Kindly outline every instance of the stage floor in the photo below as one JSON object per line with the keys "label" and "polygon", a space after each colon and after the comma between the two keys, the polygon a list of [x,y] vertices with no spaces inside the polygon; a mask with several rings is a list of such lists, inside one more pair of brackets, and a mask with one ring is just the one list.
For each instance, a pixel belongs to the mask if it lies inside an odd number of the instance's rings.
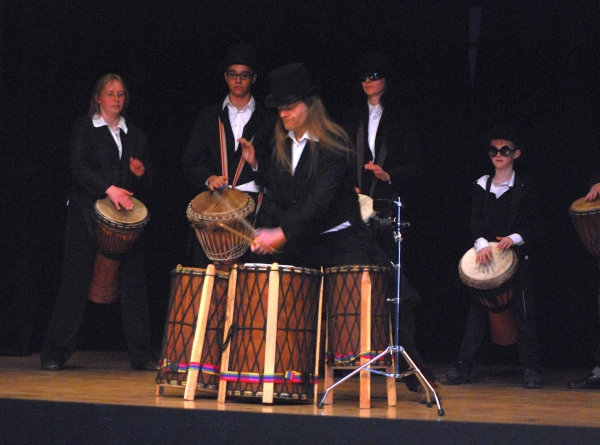
{"label": "stage floor", "polygon": [[[546,385],[542,390],[526,390],[521,387],[521,373],[517,368],[503,367],[486,367],[478,370],[476,383],[459,386],[447,386],[439,383],[449,366],[443,365],[434,366],[438,389],[445,415],[440,418],[435,404],[430,408],[419,402],[421,395],[409,391],[403,383],[397,383],[397,406],[388,406],[384,377],[372,375],[371,409],[360,409],[358,401],[359,381],[355,376],[334,389],[334,404],[319,408],[315,405],[263,404],[231,401],[222,404],[199,393],[194,401],[184,401],[182,389],[167,387],[163,396],[156,396],[155,372],[131,371],[126,352],[82,352],[75,353],[64,369],[58,372],[41,371],[38,353],[27,357],[0,357],[0,398],[4,399],[164,408],[175,409],[315,416],[413,420],[443,422],[469,422],[480,423],[585,427],[600,428],[600,391],[570,391],[566,385],[568,381],[582,377],[588,371],[580,369],[559,370],[545,369]],[[319,400],[322,394],[321,386]]]}

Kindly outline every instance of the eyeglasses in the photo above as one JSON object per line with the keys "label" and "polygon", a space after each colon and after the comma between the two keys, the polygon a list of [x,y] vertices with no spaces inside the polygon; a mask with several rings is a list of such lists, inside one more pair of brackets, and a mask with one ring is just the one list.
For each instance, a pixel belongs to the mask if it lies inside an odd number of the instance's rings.
{"label": "eyeglasses", "polygon": [[366,82],[367,80],[368,79],[372,81],[380,80],[385,78],[385,73],[375,72],[371,73],[365,73],[360,76],[361,82]]}
{"label": "eyeglasses", "polygon": [[105,96],[111,99],[112,99],[115,97],[119,98],[120,99],[124,97],[125,97],[126,94],[123,92],[115,93],[112,92],[103,94]]}
{"label": "eyeglasses", "polygon": [[499,152],[503,157],[507,157],[516,150],[516,149],[509,146],[502,146],[501,148],[497,148],[493,146],[490,146],[488,150],[488,155],[491,157],[495,157]]}
{"label": "eyeglasses", "polygon": [[238,73],[234,71],[228,71],[227,70],[226,75],[228,79],[233,80],[237,79],[238,77],[242,80],[247,80],[254,76],[254,73],[246,71],[242,72],[243,73]]}

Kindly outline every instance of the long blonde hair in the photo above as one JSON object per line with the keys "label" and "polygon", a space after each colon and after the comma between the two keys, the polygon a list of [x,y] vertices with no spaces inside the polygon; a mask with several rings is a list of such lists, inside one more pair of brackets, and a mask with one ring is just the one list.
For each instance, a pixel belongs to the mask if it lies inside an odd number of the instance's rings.
{"label": "long blonde hair", "polygon": [[[306,144],[310,154],[310,172],[309,176],[312,176],[316,168],[319,150],[330,150],[344,153],[349,156],[354,152],[351,149],[352,143],[349,137],[343,128],[331,120],[321,100],[318,96],[310,96],[300,100],[306,104],[308,112],[307,130],[313,138],[317,139],[318,143],[311,140]],[[286,156],[285,144],[288,136],[288,132],[285,128],[281,119],[279,119],[276,125],[275,132],[275,148],[274,155],[276,163],[288,171],[292,171],[291,159]],[[317,151],[317,143],[319,147]]]}

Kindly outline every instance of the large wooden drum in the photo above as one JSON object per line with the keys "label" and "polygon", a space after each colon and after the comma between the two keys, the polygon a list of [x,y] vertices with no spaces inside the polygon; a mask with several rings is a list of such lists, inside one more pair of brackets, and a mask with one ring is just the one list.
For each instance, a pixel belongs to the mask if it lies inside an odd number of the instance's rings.
{"label": "large wooden drum", "polygon": [[106,198],[96,201],[94,208],[94,234],[99,249],[95,262],[93,276],[88,295],[88,299],[94,302],[104,304],[116,301],[118,294],[118,274],[120,266],[120,258],[131,248],[146,225],[149,221],[149,214],[143,203],[135,198],[130,197],[134,207],[130,210],[117,209],[109,198]]}
{"label": "large wooden drum", "polygon": [[[224,340],[224,331],[229,273],[215,271],[214,266],[209,266],[210,271],[203,269],[178,267],[171,272],[171,289],[161,355],[161,364],[156,380],[157,384],[166,386],[183,387],[187,385],[189,373],[196,370],[197,376],[195,390],[217,395],[220,368],[221,350]],[[204,325],[205,336],[197,339],[197,330],[201,328],[200,324],[205,317]],[[207,314],[199,314],[203,296],[209,300],[205,302]],[[211,273],[214,279],[210,288],[205,289]],[[194,348],[197,352],[202,347],[197,359],[194,359]]]}
{"label": "large wooden drum", "polygon": [[600,199],[595,200],[590,202],[586,201],[585,196],[574,202],[569,209],[569,213],[578,234],[584,245],[589,252],[596,256],[600,256]]}
{"label": "large wooden drum", "polygon": [[[392,294],[390,272],[388,268],[374,265],[350,265],[324,269],[324,291],[327,315],[327,364],[332,367],[350,367],[357,366],[383,352],[390,344],[390,324],[388,299]],[[379,363],[373,363],[372,366],[391,366],[391,354],[386,354]]]}
{"label": "large wooden drum", "polygon": [[[199,241],[205,253],[210,260],[227,264],[233,262],[244,254],[248,248],[249,244],[248,239],[253,239],[253,229],[247,218],[254,210],[255,204],[251,197],[245,192],[229,188],[221,190],[206,191],[197,196],[189,203],[186,214],[188,219],[194,228]],[[245,239],[223,228],[222,224],[245,236]]]}
{"label": "large wooden drum", "polygon": [[497,242],[490,242],[493,258],[483,265],[476,262],[476,248],[471,248],[464,254],[459,263],[459,274],[462,282],[469,287],[472,295],[481,305],[487,308],[490,321],[490,336],[493,342],[499,345],[509,345],[517,342],[517,334],[514,316],[510,303],[514,296],[514,284],[513,279],[518,266],[517,256],[513,249],[501,250],[497,248]]}
{"label": "large wooden drum", "polygon": [[290,266],[282,266],[276,264],[234,264],[230,272],[227,331],[231,333],[231,340],[223,355],[219,400],[224,401],[225,397],[255,399],[267,404],[276,401],[312,401],[316,396],[317,374],[316,362],[319,333],[319,323],[321,275],[320,271]]}

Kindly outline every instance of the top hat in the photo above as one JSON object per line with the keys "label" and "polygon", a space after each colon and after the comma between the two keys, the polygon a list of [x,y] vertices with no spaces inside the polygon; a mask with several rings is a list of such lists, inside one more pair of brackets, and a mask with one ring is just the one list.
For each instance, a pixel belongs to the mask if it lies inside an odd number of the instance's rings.
{"label": "top hat", "polygon": [[523,143],[518,131],[516,128],[510,125],[500,123],[502,124],[497,124],[490,130],[486,133],[482,139],[482,143],[487,146],[490,141],[496,139],[502,139],[507,140],[513,142],[518,149],[522,150]]}
{"label": "top hat", "polygon": [[294,63],[276,69],[269,73],[268,77],[272,92],[265,100],[265,104],[269,107],[274,108],[293,103],[312,94],[316,91],[316,86],[311,83],[309,76],[304,64],[300,63]]}
{"label": "top hat", "polygon": [[225,69],[230,66],[238,64],[247,66],[255,70],[256,70],[258,64],[257,63],[256,51],[254,47],[248,44],[239,43],[233,45],[229,48],[225,65]]}
{"label": "top hat", "polygon": [[361,55],[358,61],[357,66],[357,70],[360,75],[367,73],[381,73],[385,74],[390,72],[390,64],[389,60],[385,55],[378,53],[373,52],[369,52]]}

